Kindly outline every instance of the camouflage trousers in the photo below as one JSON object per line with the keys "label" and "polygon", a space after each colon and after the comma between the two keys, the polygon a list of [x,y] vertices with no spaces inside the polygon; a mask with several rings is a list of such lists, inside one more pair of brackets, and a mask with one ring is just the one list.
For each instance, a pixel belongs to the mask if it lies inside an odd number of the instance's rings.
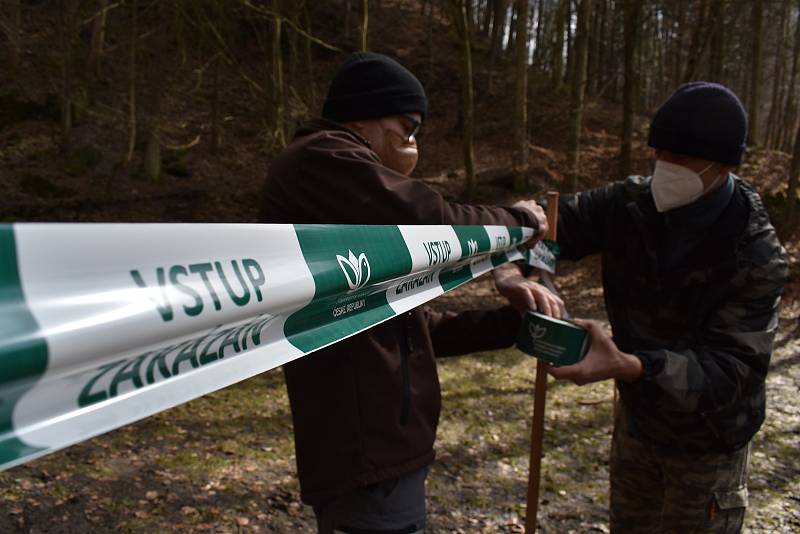
{"label": "camouflage trousers", "polygon": [[661,454],[651,446],[634,438],[629,434],[624,407],[618,406],[610,459],[610,524],[612,533],[725,533],[737,533],[741,531],[748,498],[746,482],[750,446],[731,453],[691,454]]}

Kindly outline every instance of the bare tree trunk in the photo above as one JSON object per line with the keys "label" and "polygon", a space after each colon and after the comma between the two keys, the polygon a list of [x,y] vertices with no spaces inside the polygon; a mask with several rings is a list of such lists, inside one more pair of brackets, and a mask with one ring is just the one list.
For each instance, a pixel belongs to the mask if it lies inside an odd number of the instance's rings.
{"label": "bare tree trunk", "polygon": [[665,91],[665,87],[668,81],[668,64],[670,40],[666,34],[669,30],[662,12],[657,15],[657,22],[659,30],[659,35],[663,37],[660,39],[659,48],[658,66],[655,71],[655,75],[657,79],[657,84],[654,93],[652,94],[648,109],[662,101],[662,96]]}
{"label": "bare tree trunk", "polygon": [[527,12],[528,12],[527,22],[528,34],[528,41],[527,45],[529,52],[530,63],[533,63],[535,50],[532,50],[531,47],[535,45],[535,32],[534,27],[536,12],[535,0],[534,0],[532,4],[528,6]]}
{"label": "bare tree trunk", "polygon": [[683,79],[683,83],[692,81],[696,78],[702,58],[706,50],[717,25],[723,21],[719,15],[722,9],[723,0],[704,0],[700,10],[699,19],[695,23],[686,70]]}
{"label": "bare tree trunk", "polygon": [[622,142],[619,169],[619,179],[629,176],[631,171],[632,141],[633,126],[634,104],[636,98],[638,77],[634,65],[635,57],[639,40],[638,29],[639,31],[642,3],[638,0],[625,0],[624,6],[625,42],[625,70],[623,96],[623,123]]}
{"label": "bare tree trunk", "polygon": [[563,54],[564,44],[564,35],[569,4],[569,0],[559,0],[558,9],[556,14],[555,37],[555,41],[553,53],[553,58],[551,86],[555,92],[559,92],[562,88],[564,72]]}
{"label": "bare tree trunk", "polygon": [[361,34],[361,51],[368,51],[368,0],[362,0],[362,11]]}
{"label": "bare tree trunk", "polygon": [[535,11],[536,17],[536,22],[534,44],[533,64],[535,72],[539,72],[542,68],[544,56],[543,30],[544,26],[544,0],[539,0]]}
{"label": "bare tree trunk", "polygon": [[[744,106],[748,108],[750,100],[751,83],[750,78],[752,74],[750,70],[752,65],[752,39],[743,40],[738,47],[739,56],[734,64],[733,68],[735,72],[736,80],[735,85],[740,91],[738,94]],[[751,15],[748,11],[747,16]]]}
{"label": "bare tree trunk", "polygon": [[128,124],[129,130],[127,151],[125,158],[126,165],[129,165],[132,161],[136,140],[137,121],[136,116],[137,111],[136,102],[136,62],[138,35],[138,11],[137,0],[131,0],[130,8],[131,16],[129,56],[128,111]]}
{"label": "bare tree trunk", "polygon": [[502,48],[503,30],[505,30],[508,7],[511,0],[492,0],[493,12],[491,38],[489,53],[489,61],[491,67],[494,63],[498,54]]}
{"label": "bare tree trunk", "polygon": [[[541,28],[536,28],[542,32],[538,37],[538,43],[537,48],[540,48],[539,62],[536,71],[542,74],[549,73],[552,63],[552,50],[553,46],[552,39],[553,33],[551,29],[553,22],[553,18],[549,3],[540,0],[540,24]],[[549,83],[549,79],[546,81]]]}
{"label": "bare tree trunk", "polygon": [[678,83],[682,79],[681,70],[683,65],[684,39],[684,30],[686,18],[686,10],[687,12],[686,0],[678,0],[678,11],[677,20],[674,25],[675,31],[674,53],[673,76],[674,83]]}
{"label": "bare tree trunk", "polygon": [[608,45],[607,40],[607,20],[608,0],[602,0],[600,7],[599,17],[600,21],[597,40],[597,69],[594,82],[595,84],[594,95],[602,96],[601,92],[605,86],[606,72],[606,54],[605,50]]}
{"label": "bare tree trunk", "polygon": [[281,43],[282,39],[283,13],[281,0],[272,0],[273,9],[272,56],[272,117],[274,121],[274,128],[272,138],[272,148],[282,149],[286,146],[285,115],[285,94],[283,74],[283,64]]}
{"label": "bare tree trunk", "polygon": [[520,192],[527,189],[527,162],[528,150],[527,127],[527,92],[528,70],[528,0],[517,0],[516,49],[515,101],[515,142],[514,187],[515,191]]}
{"label": "bare tree trunk", "polygon": [[[484,4],[483,19],[481,27],[481,33],[485,38],[489,38],[492,21],[493,7],[493,0],[486,0]],[[432,8],[433,0],[427,0],[431,5],[431,14],[432,12]]]}
{"label": "bare tree trunk", "polygon": [[[287,31],[285,33],[289,48],[289,68],[288,79],[290,84],[298,80],[298,67],[299,63],[298,40],[298,33],[295,31]],[[302,5],[298,5],[298,3],[294,2],[288,5],[286,16],[290,24],[290,28],[293,26],[300,27],[300,13],[298,8],[302,9]]]}
{"label": "bare tree trunk", "polygon": [[465,191],[467,199],[473,199],[477,191],[477,185],[474,166],[473,129],[473,89],[471,47],[469,28],[467,23],[466,8],[463,2],[461,9],[462,22],[462,70],[464,98],[464,127],[463,134],[465,173]]}
{"label": "bare tree trunk", "polygon": [[571,86],[574,76],[574,52],[576,36],[572,26],[573,12],[573,1],[571,0],[567,3],[566,22],[566,54],[565,77],[565,82]]}
{"label": "bare tree trunk", "polygon": [[622,2],[615,2],[614,7],[610,8],[611,12],[611,27],[609,44],[607,47],[607,55],[606,64],[611,66],[609,75],[610,97],[613,102],[619,102],[618,84],[619,78],[619,70],[616,66],[618,62],[617,47],[617,35],[621,33],[619,26],[619,21],[624,18],[621,10]]}
{"label": "bare tree trunk", "polygon": [[172,64],[167,62],[171,60],[169,42],[169,37],[174,34],[175,28],[169,24],[170,6],[165,2],[157,4],[158,23],[155,29],[154,50],[148,50],[150,58],[158,58],[163,61],[147,61],[146,71],[144,118],[146,141],[142,167],[144,176],[152,182],[160,182],[162,175],[161,128],[161,115],[163,100],[171,73]]}
{"label": "bare tree trunk", "polygon": [[146,133],[147,137],[145,151],[143,161],[143,168],[144,174],[151,182],[159,182],[162,174],[162,165],[160,135],[160,117],[162,93],[163,89],[159,88],[152,88],[153,93],[149,105],[148,114],[146,122],[147,126]]}
{"label": "bare tree trunk", "polygon": [[718,83],[724,83],[723,72],[725,58],[724,54],[725,48],[725,34],[726,4],[721,0],[716,18],[711,21],[713,28],[711,32],[709,60],[709,80]]}
{"label": "bare tree trunk", "polygon": [[688,52],[688,60],[683,74],[681,78],[682,83],[691,82],[695,76],[701,50],[702,36],[705,30],[706,13],[708,13],[710,0],[703,0],[698,7],[698,12],[691,25],[692,29],[690,37],[690,42]]}
{"label": "bare tree trunk", "polygon": [[[642,91],[646,91],[646,70],[644,66],[646,62],[645,58],[647,43],[643,41],[635,52],[634,59],[634,70],[639,76],[639,85],[637,93],[633,95],[635,99],[633,103],[634,109],[640,109],[644,107],[640,99]],[[624,79],[625,67],[623,63],[622,68],[622,95],[624,100],[625,81]],[[643,22],[643,27],[639,30],[647,35],[648,30]],[[624,25],[624,14],[625,6],[623,1],[622,7],[623,15],[623,27]],[[624,36],[623,34],[623,57],[624,55]],[[624,26],[623,33],[624,35]]]}
{"label": "bare tree trunk", "polygon": [[461,58],[461,79],[462,131],[465,169],[465,187],[464,192],[466,197],[469,201],[475,197],[477,186],[474,167],[473,130],[473,92],[471,46],[469,28],[465,3],[471,0],[448,0],[448,4],[462,51]]}
{"label": "bare tree trunk", "polygon": [[786,210],[783,223],[783,228],[785,235],[791,233],[794,229],[794,222],[797,203],[798,185],[798,179],[800,176],[800,125],[798,125],[794,143],[794,151],[789,176],[789,180],[787,190],[787,201]]}
{"label": "bare tree trunk", "polygon": [[786,46],[785,44],[788,28],[790,0],[783,0],[783,5],[781,11],[778,35],[775,42],[774,59],[772,83],[772,94],[770,104],[770,109],[767,122],[766,140],[765,145],[770,148],[777,148],[777,139],[780,127],[780,122],[778,119],[778,115],[783,108],[782,104],[783,100],[783,90],[785,79],[786,63],[785,52]]}
{"label": "bare tree trunk", "polygon": [[761,94],[763,82],[763,60],[762,56],[763,32],[763,0],[755,0],[752,6],[753,14],[752,39],[753,39],[751,81],[751,86],[748,110],[749,120],[749,131],[748,140],[750,145],[759,146],[761,143],[760,130],[760,116]]}
{"label": "bare tree trunk", "polygon": [[580,135],[582,127],[582,120],[586,80],[586,73],[588,46],[589,23],[591,14],[591,0],[580,0],[576,28],[576,35],[574,67],[574,72],[571,87],[571,107],[569,140],[567,158],[568,178],[564,185],[565,192],[572,192],[576,190],[579,167]]}
{"label": "bare tree trunk", "polygon": [[72,110],[72,87],[74,74],[73,63],[73,51],[76,31],[77,17],[77,0],[62,0],[61,7],[60,43],[61,47],[61,93],[60,98],[61,134],[61,149],[63,153],[68,154],[71,148]]}
{"label": "bare tree trunk", "polygon": [[[592,95],[596,94],[597,90],[596,82],[598,78],[598,60],[600,48],[599,44],[600,10],[597,3],[591,17],[587,64],[587,94]],[[599,0],[601,4],[603,0]]]}
{"label": "bare tree trunk", "polygon": [[214,62],[212,105],[212,115],[211,138],[210,149],[211,153],[217,153],[220,147],[221,142],[220,127],[220,63],[223,57],[218,55]]}
{"label": "bare tree trunk", "polygon": [[[654,81],[653,67],[656,63],[656,50],[658,43],[656,38],[639,40],[638,47],[641,59],[639,63],[639,69],[637,73],[639,80],[634,95],[638,104],[636,109],[649,109],[649,100],[650,96],[654,91],[653,87]],[[655,23],[655,17],[651,14],[644,17],[643,25],[640,31],[640,35],[654,35],[656,30]]]}
{"label": "bare tree trunk", "polygon": [[465,2],[465,6],[467,17],[467,27],[471,40],[474,33],[474,15],[473,0],[468,0]]}
{"label": "bare tree trunk", "polygon": [[425,45],[427,54],[426,71],[425,79],[429,80],[433,79],[434,70],[433,45],[433,28],[434,22],[433,18],[434,12],[433,0],[425,0],[422,5],[423,7],[423,11],[422,16],[424,17],[426,26],[425,31]]}
{"label": "bare tree trunk", "polygon": [[[309,93],[308,96],[309,102],[316,102],[316,87],[314,73],[314,65],[312,51],[312,43],[310,39],[304,39],[305,52],[308,86]],[[313,35],[312,30],[311,19],[308,8],[308,1],[303,2],[303,14],[306,31],[309,35]]]}
{"label": "bare tree trunk", "polygon": [[516,33],[517,19],[518,15],[516,2],[513,2],[510,7],[511,16],[509,21],[508,26],[507,32],[508,38],[506,45],[505,52],[510,53],[510,51],[516,50],[515,41],[516,43]]}
{"label": "bare tree trunk", "polygon": [[90,52],[87,64],[87,77],[100,77],[100,64],[104,50],[108,4],[108,0],[97,0],[97,6],[98,10],[93,20],[92,26],[91,45]]}
{"label": "bare tree trunk", "polygon": [[795,23],[795,32],[792,59],[791,72],[787,90],[787,94],[785,110],[783,118],[779,145],[777,146],[787,152],[791,150],[792,135],[797,113],[797,86],[798,61],[800,58],[800,1],[797,2],[797,10],[798,14]]}
{"label": "bare tree trunk", "polygon": [[497,57],[502,49],[502,43],[506,21],[508,8],[510,0],[493,0],[493,20],[489,53],[487,91],[491,94],[493,86],[493,79],[494,69]]}

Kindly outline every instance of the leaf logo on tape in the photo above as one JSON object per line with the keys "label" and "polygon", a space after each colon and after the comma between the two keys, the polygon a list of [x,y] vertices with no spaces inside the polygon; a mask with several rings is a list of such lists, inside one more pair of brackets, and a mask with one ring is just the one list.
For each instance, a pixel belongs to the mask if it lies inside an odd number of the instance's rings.
{"label": "leaf logo on tape", "polygon": [[529,323],[529,331],[531,338],[535,340],[541,338],[545,336],[547,332],[547,328],[538,324]]}
{"label": "leaf logo on tape", "polygon": [[470,256],[476,254],[478,250],[478,244],[476,240],[474,239],[469,239],[467,243],[467,244],[469,248],[469,254]]}
{"label": "leaf logo on tape", "polygon": [[348,285],[351,291],[357,290],[367,284],[370,278],[371,272],[370,265],[365,253],[361,253],[357,258],[352,251],[348,249],[348,258],[340,255],[335,255],[347,280]]}

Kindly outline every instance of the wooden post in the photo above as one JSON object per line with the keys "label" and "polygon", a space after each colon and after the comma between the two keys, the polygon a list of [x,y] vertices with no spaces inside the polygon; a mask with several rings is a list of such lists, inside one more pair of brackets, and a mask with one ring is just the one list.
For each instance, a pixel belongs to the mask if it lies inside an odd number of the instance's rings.
{"label": "wooden post", "polygon": [[[543,445],[545,408],[547,385],[546,363],[541,360],[537,360],[534,396],[534,405],[531,435],[531,444],[525,528],[527,534],[533,534],[536,529],[540,488],[541,464]],[[545,239],[556,240],[557,234],[558,210],[559,192],[547,192],[548,204],[547,208],[548,230]]]}

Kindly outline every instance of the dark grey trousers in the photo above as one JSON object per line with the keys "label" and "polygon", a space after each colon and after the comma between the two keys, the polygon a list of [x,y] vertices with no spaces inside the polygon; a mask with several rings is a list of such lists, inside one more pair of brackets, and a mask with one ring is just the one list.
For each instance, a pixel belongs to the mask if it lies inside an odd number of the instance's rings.
{"label": "dark grey trousers", "polygon": [[425,480],[428,471],[427,467],[408,475],[361,488],[321,506],[314,506],[319,534],[363,534],[367,533],[382,534],[422,534],[425,529]]}

